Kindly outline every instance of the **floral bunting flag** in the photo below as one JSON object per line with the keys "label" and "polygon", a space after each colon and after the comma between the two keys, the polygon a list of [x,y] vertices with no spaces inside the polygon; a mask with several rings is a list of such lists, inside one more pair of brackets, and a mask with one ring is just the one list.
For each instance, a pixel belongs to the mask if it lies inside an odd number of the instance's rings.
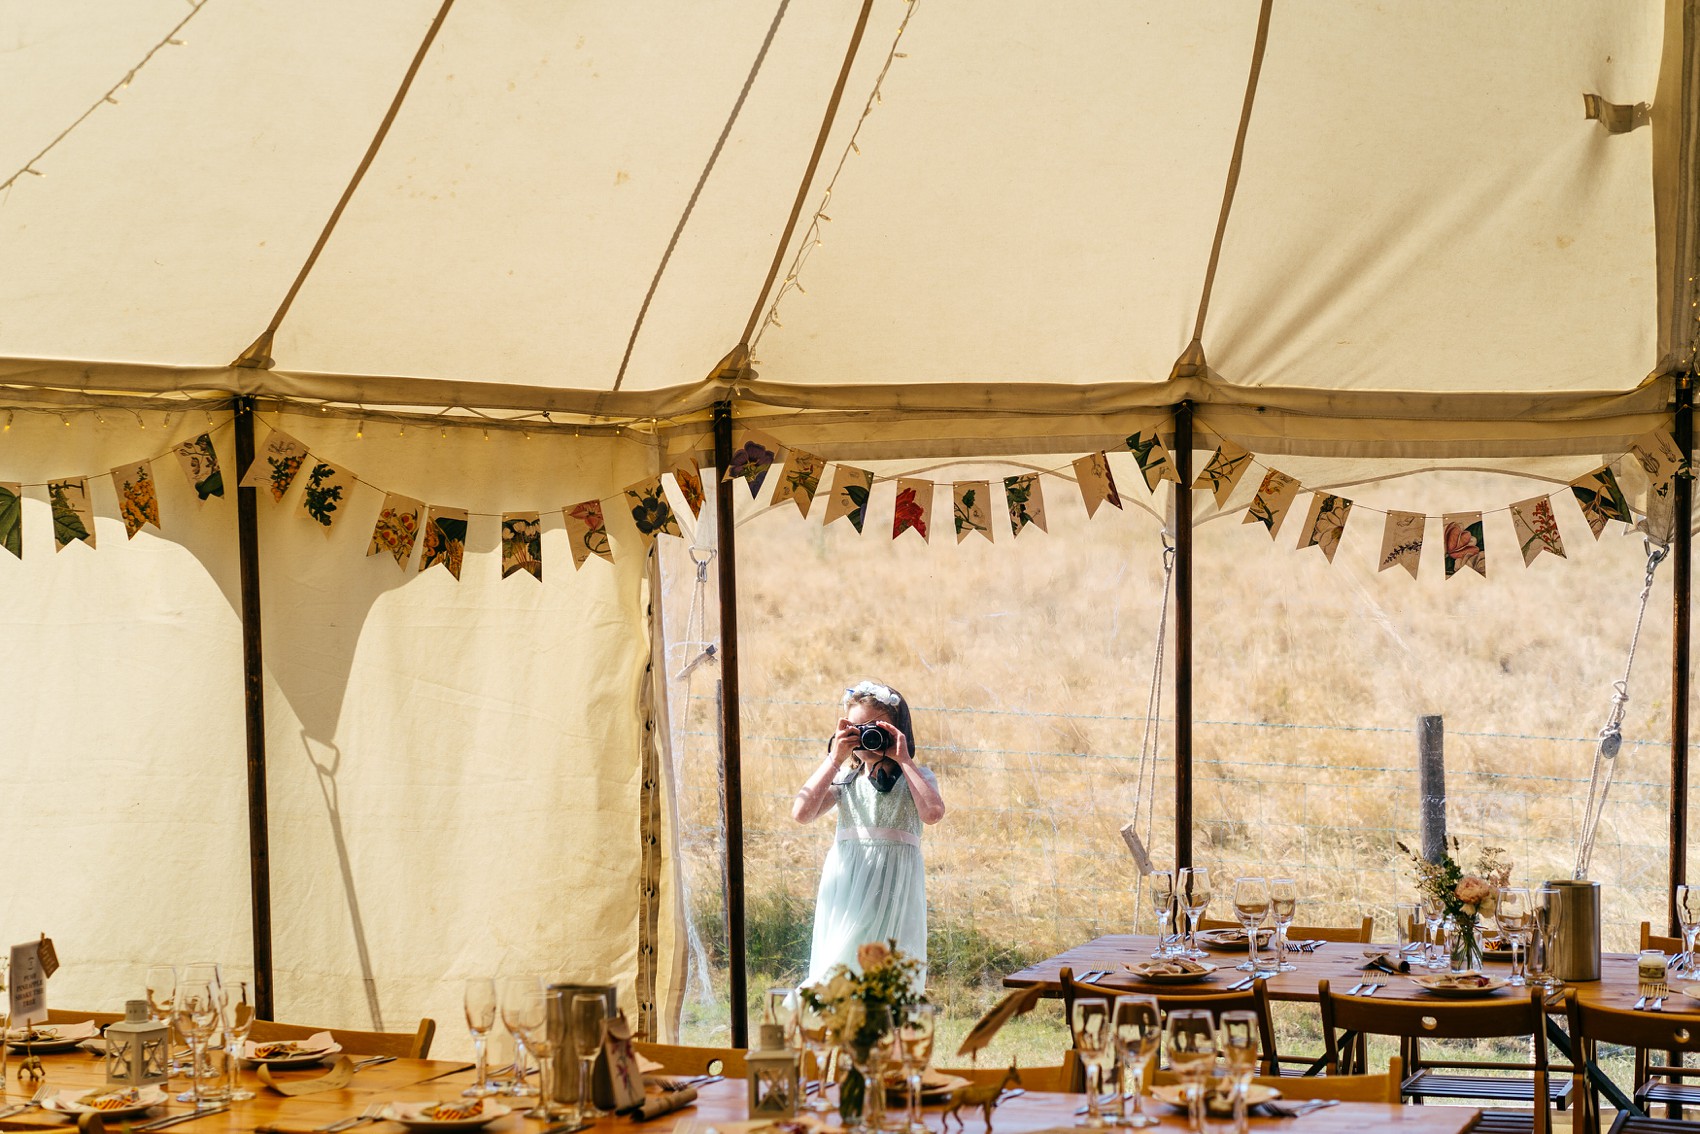
{"label": "floral bunting flag", "polygon": [[1248,509],[1242,524],[1260,522],[1266,525],[1273,540],[1278,532],[1301,487],[1296,479],[1271,468],[1266,474],[1254,499]]}
{"label": "floral bunting flag", "polygon": [[1126,448],[1134,455],[1150,491],[1155,492],[1159,481],[1168,480],[1178,483],[1179,477],[1155,429],[1136,432],[1125,439]]}
{"label": "floral bunting flag", "polygon": [[1193,489],[1210,489],[1218,507],[1223,507],[1252,461],[1251,453],[1232,442],[1224,439],[1210,461],[1193,484]]}
{"label": "floral bunting flag", "polygon": [[1353,505],[1350,499],[1317,491],[1313,496],[1301,536],[1299,548],[1319,547],[1329,562],[1333,560]]}
{"label": "floral bunting flag", "polygon": [[873,480],[873,472],[840,464],[836,466],[834,479],[823,523],[828,524],[841,517],[848,516],[857,533],[862,531]]}
{"label": "floral bunting flag", "polygon": [[1570,485],[1593,535],[1598,540],[1608,520],[1614,520],[1631,523],[1633,519],[1626,499],[1609,464],[1601,467],[1573,480]]}
{"label": "floral bunting flag", "polygon": [[785,470],[781,481],[775,492],[775,502],[786,498],[795,502],[801,514],[806,517],[810,506],[819,488],[820,478],[826,463],[822,458],[800,450],[791,450],[786,455]]}
{"label": "floral bunting flag", "polygon": [[1474,569],[1485,579],[1487,571],[1482,515],[1479,511],[1472,512],[1445,514],[1442,518],[1445,541],[1445,574],[1448,579],[1464,568]]}
{"label": "floral bunting flag", "polygon": [[1093,516],[1100,505],[1106,502],[1120,509],[1121,504],[1110,467],[1105,453],[1101,451],[1075,459],[1073,466],[1089,518]]}
{"label": "floral bunting flag", "polygon": [[224,497],[224,487],[220,465],[209,433],[204,433],[194,439],[177,444],[173,450],[192,489],[196,492],[198,500],[204,501],[211,497]]}
{"label": "floral bunting flag", "polygon": [[342,506],[347,500],[357,479],[349,470],[320,460],[307,469],[299,512],[324,528],[327,534],[339,516]]}
{"label": "floral bunting flag", "polygon": [[768,473],[779,458],[781,447],[776,440],[758,431],[751,430],[743,432],[741,445],[732,453],[724,479],[743,478],[748,484],[752,498],[757,495]]}
{"label": "floral bunting flag", "polygon": [[1514,527],[1526,567],[1542,552],[1548,552],[1560,558],[1566,557],[1549,496],[1540,496],[1510,504],[1510,510]]}
{"label": "floral bunting flag", "polygon": [[674,513],[667,500],[661,484],[661,477],[657,476],[628,487],[623,491],[629,502],[630,513],[639,532],[648,542],[652,542],[658,533],[676,536],[682,535]]}
{"label": "floral bunting flag", "polygon": [[1683,467],[1682,453],[1672,434],[1667,431],[1654,431],[1631,443],[1629,453],[1643,469],[1656,493]]}
{"label": "floral bunting flag", "polygon": [[958,482],[953,485],[954,515],[955,529],[959,545],[971,532],[978,532],[988,541],[994,541],[989,519],[989,482],[976,482]]}
{"label": "floral bunting flag", "polygon": [[540,582],[543,574],[540,513],[532,512],[503,513],[501,523],[502,579],[520,571],[528,572]]}
{"label": "floral bunting flag", "polygon": [[265,488],[270,492],[275,503],[281,501],[308,456],[308,449],[304,444],[278,430],[273,430],[258,450],[246,476],[238,487]]}
{"label": "floral bunting flag", "polygon": [[1404,567],[1413,579],[1417,577],[1422,548],[1426,514],[1394,510],[1387,513],[1378,572],[1394,566]]}
{"label": "floral bunting flag", "polygon": [[21,532],[22,528],[21,487],[19,483],[0,483],[0,545],[21,560],[22,551]]}
{"label": "floral bunting flag", "polygon": [[96,536],[92,508],[88,493],[86,478],[78,477],[48,482],[48,492],[53,516],[56,551],[61,550],[70,543],[80,540],[95,548]]}
{"label": "floral bunting flag", "polygon": [[1037,472],[1004,477],[1007,506],[1012,534],[1017,537],[1030,525],[1047,532],[1041,483]]}
{"label": "floral bunting flag", "polygon": [[[677,485],[694,518],[700,518],[705,499],[699,464],[694,457],[683,457],[675,464],[671,471]],[[600,517],[600,507],[598,503],[598,514]]]}
{"label": "floral bunting flag", "polygon": [[580,568],[592,554],[610,562],[614,561],[602,506],[599,500],[592,499],[573,505],[562,511],[575,570]]}
{"label": "floral bunting flag", "polygon": [[918,532],[924,542],[929,540],[928,526],[933,506],[934,484],[931,480],[900,478],[897,486],[892,533],[892,538],[896,540],[904,531],[913,530]]}
{"label": "floral bunting flag", "polygon": [[461,577],[468,529],[468,516],[464,509],[430,506],[423,530],[423,540],[418,571],[422,572],[441,563],[457,582]]}
{"label": "floral bunting flag", "polygon": [[421,516],[425,507],[423,502],[403,495],[387,493],[374,528],[367,552],[368,557],[382,551],[391,552],[399,568],[405,569],[418,536]]}
{"label": "floral bunting flag", "polygon": [[156,529],[160,527],[159,503],[151,469],[151,462],[146,460],[113,468],[110,472],[118,498],[120,516],[124,524],[128,538],[132,539],[143,526],[151,523]]}

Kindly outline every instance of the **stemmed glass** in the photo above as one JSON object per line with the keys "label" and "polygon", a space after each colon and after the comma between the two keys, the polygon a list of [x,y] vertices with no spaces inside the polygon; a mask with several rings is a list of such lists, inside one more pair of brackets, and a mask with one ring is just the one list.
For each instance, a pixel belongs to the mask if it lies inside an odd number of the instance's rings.
{"label": "stemmed glass", "polygon": [[1260,952],[1258,944],[1258,929],[1270,912],[1270,891],[1267,881],[1261,877],[1242,877],[1235,880],[1233,895],[1234,912],[1246,931],[1249,955],[1247,960],[1236,969],[1255,973],[1259,971]]}
{"label": "stemmed glass", "polygon": [[[806,1083],[804,1095],[804,1109],[817,1112],[828,1112],[834,1108],[825,1096],[828,1078],[827,1067],[831,1046],[823,1018],[818,1008],[811,1004],[802,987],[796,990],[797,1008],[794,1018],[799,1048],[813,1059],[815,1071],[813,1078]],[[818,1085],[812,1099],[808,1087]]]}
{"label": "stemmed glass", "polygon": [[179,1097],[179,1101],[193,1101],[196,1111],[208,1105],[204,1102],[201,1084],[205,1041],[217,1025],[220,1012],[216,976],[209,977],[199,965],[192,965],[186,970],[184,979],[177,986],[173,1000],[173,1014],[179,1033],[188,1038],[191,1046],[192,1059],[190,1071],[191,1091]]}
{"label": "stemmed glass", "polygon": [[1152,871],[1149,878],[1153,908],[1158,918],[1157,947],[1151,957],[1158,959],[1172,956],[1176,948],[1171,943],[1169,929],[1176,908],[1175,879],[1172,871]]}
{"label": "stemmed glass", "polygon": [[1164,1043],[1170,1066],[1183,1087],[1193,1130],[1203,1132],[1204,1112],[1203,1084],[1215,1061],[1217,1052],[1215,1030],[1210,1011],[1203,1009],[1173,1009],[1169,1014]]}
{"label": "stemmed glass", "polygon": [[1181,955],[1193,958],[1204,958],[1207,954],[1198,948],[1196,938],[1199,921],[1207,909],[1212,896],[1210,872],[1208,868],[1195,868],[1180,869],[1177,885],[1179,905],[1188,919],[1186,946]]}
{"label": "stemmed glass", "polygon": [[1244,1010],[1232,1010],[1222,1012],[1218,1029],[1218,1041],[1225,1059],[1228,1080],[1231,1088],[1234,1126],[1236,1134],[1245,1134],[1248,1128],[1247,1115],[1247,1095],[1249,1086],[1256,1069],[1259,1046],[1259,1030],[1255,1012]]}
{"label": "stemmed glass", "polygon": [[[1535,932],[1538,951],[1530,956],[1531,982],[1550,990],[1562,987],[1563,983],[1555,971],[1554,957],[1561,920],[1560,892],[1555,888],[1543,885],[1538,892],[1538,901],[1534,904]],[[1538,963],[1533,959],[1539,957]]]}
{"label": "stemmed glass", "polygon": [[1161,1120],[1143,1113],[1143,1092],[1149,1069],[1161,1045],[1163,1031],[1159,1002],[1155,997],[1146,995],[1120,995],[1115,998],[1111,1011],[1111,1028],[1119,1070],[1119,1092],[1121,1105],[1114,1119],[1115,1124],[1138,1128],[1158,1125]]}
{"label": "stemmed glass", "polygon": [[223,1026],[226,1038],[229,1082],[228,1097],[231,1101],[244,1101],[255,1098],[255,1093],[240,1086],[239,1062],[255,1017],[254,1009],[251,1000],[251,983],[248,979],[225,976],[222,981],[223,996],[222,1003],[224,1013]]}
{"label": "stemmed glass", "polygon": [[499,1005],[502,1021],[514,1040],[516,1049],[514,1082],[507,1090],[508,1094],[517,1097],[527,1097],[537,1094],[538,1090],[527,1081],[527,1067],[530,1049],[527,1015],[529,1002],[528,993],[541,987],[541,978],[536,976],[503,978],[499,990]]}
{"label": "stemmed glass", "polygon": [[906,1081],[907,1091],[906,1123],[903,1128],[909,1134],[932,1134],[922,1118],[921,1099],[924,1074],[931,1061],[936,1027],[936,1009],[934,1005],[925,1003],[911,1005],[902,1010],[902,1017],[894,1031],[894,1043]]}
{"label": "stemmed glass", "polygon": [[601,994],[579,993],[573,996],[569,1010],[569,1033],[573,1036],[574,1054],[578,1061],[578,1092],[577,1109],[573,1117],[576,1122],[591,1122],[601,1114],[594,1102],[593,1062],[602,1045],[604,1023],[607,1017],[607,1002]]}
{"label": "stemmed glass", "polygon": [[1675,905],[1678,922],[1684,945],[1684,950],[1679,961],[1680,968],[1686,972],[1692,972],[1696,967],[1696,943],[1700,936],[1700,893],[1688,885],[1677,885],[1675,892]]}
{"label": "stemmed glass", "polygon": [[503,1019],[517,1041],[521,1041],[538,1063],[537,1105],[524,1116],[547,1122],[552,1121],[559,1113],[554,1101],[555,1081],[553,1070],[555,1045],[547,1030],[547,1013],[548,995],[540,979],[529,981],[511,991],[511,1002],[503,1007]]}
{"label": "stemmed glass", "polygon": [[1512,971],[1509,983],[1514,986],[1526,985],[1525,968],[1525,946],[1532,928],[1533,916],[1530,893],[1526,888],[1500,888],[1497,893],[1494,917],[1501,934],[1509,942],[1512,953]]}
{"label": "stemmed glass", "polygon": [[1104,1065],[1107,1059],[1113,1057],[1109,1002],[1103,997],[1084,997],[1074,1000],[1071,1022],[1076,1052],[1086,1072],[1087,1113],[1076,1125],[1101,1129],[1106,1124],[1100,1105]]}
{"label": "stemmed glass", "polygon": [[1296,906],[1298,898],[1298,883],[1290,878],[1274,878],[1269,881],[1272,920],[1275,928],[1276,972],[1295,972],[1296,966],[1286,960],[1288,946],[1287,931],[1296,914]]}
{"label": "stemmed glass", "polygon": [[[173,1008],[177,982],[176,968],[168,965],[149,966],[145,976],[146,992],[150,1021],[165,1023],[171,1031],[169,1035],[176,1035]],[[175,1043],[170,1052],[168,1072],[172,1074],[181,1073],[184,1069],[176,1057]]]}
{"label": "stemmed glass", "polygon": [[463,1096],[479,1098],[496,1094],[498,1089],[489,1082],[487,1067],[487,1047],[489,1034],[495,1026],[497,1015],[497,997],[494,979],[486,977],[468,978],[464,984],[463,1003],[465,1018],[474,1045],[477,1073],[475,1083],[461,1092]]}
{"label": "stemmed glass", "polygon": [[884,1070],[893,1022],[889,1005],[860,1002],[853,1004],[841,1039],[854,1069],[863,1077],[863,1114],[851,1129],[861,1134],[874,1134],[882,1129],[884,1124]]}
{"label": "stemmed glass", "polygon": [[1444,904],[1438,897],[1423,895],[1421,903],[1422,913],[1427,931],[1427,946],[1424,963],[1430,970],[1447,968],[1449,960],[1441,932],[1446,913]]}

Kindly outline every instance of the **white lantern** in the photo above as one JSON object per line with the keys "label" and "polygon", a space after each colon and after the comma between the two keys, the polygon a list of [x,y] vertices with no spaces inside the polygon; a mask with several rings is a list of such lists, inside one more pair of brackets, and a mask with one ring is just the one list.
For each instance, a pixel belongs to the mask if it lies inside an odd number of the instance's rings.
{"label": "white lantern", "polygon": [[782,1029],[777,1024],[763,1024],[760,1030],[760,1047],[747,1053],[746,1062],[749,1085],[749,1114],[751,1118],[790,1118],[796,1115],[800,1086],[799,1055],[786,1046]]}
{"label": "white lantern", "polygon": [[105,1032],[107,1084],[137,1087],[165,1083],[168,1075],[169,1051],[169,1029],[165,1023],[150,1021],[146,1000],[131,1000],[126,1002],[126,1019],[108,1025]]}

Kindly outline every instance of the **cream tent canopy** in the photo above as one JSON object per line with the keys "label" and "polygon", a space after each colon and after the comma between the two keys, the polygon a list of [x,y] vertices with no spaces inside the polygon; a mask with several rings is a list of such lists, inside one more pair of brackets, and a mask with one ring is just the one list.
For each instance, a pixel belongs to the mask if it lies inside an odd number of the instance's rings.
{"label": "cream tent canopy", "polygon": [[[0,480],[26,485],[26,556],[4,563],[5,665],[32,710],[5,742],[39,798],[17,815],[26,830],[88,828],[72,868],[109,899],[68,910],[24,894],[5,900],[9,929],[78,936],[64,986],[87,1001],[135,978],[143,962],[246,949],[245,839],[233,824],[244,794],[235,510],[161,485],[172,524],[108,556],[121,531],[99,498],[100,554],[51,553],[41,484],[161,452],[236,393],[258,397],[261,416],[380,486],[494,515],[527,483],[541,506],[606,495],[661,469],[659,454],[699,446],[713,404],[827,457],[890,458],[1084,450],[1191,402],[1201,443],[1222,435],[1258,451],[1402,462],[1611,453],[1668,420],[1679,377],[1693,363],[1700,114],[1700,3],[1690,0],[1389,4],[1336,0],[951,5],[938,0],[630,2],[519,0],[8,0],[0,13],[0,377],[9,416]],[[396,1005],[454,1016],[442,979],[503,965],[617,980],[650,1011],[670,995],[666,850],[634,853],[667,811],[653,762],[647,567],[636,555],[568,591],[511,586],[376,574],[354,522],[331,535],[349,554],[261,510],[265,683],[280,1000],[296,1015],[396,1021]],[[436,420],[446,449],[428,453],[388,434],[350,452],[343,420]],[[163,874],[164,888],[126,887],[136,869]]]}

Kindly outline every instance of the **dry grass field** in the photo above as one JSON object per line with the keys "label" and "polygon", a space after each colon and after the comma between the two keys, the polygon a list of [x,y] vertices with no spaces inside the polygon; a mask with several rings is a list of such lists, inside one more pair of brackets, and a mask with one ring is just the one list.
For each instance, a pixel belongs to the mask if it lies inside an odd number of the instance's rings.
{"label": "dry grass field", "polygon": [[[866,533],[801,517],[790,503],[769,510],[737,486],[749,943],[752,991],[798,979],[805,964],[817,871],[831,836],[831,818],[803,828],[788,819],[789,798],[815,764],[846,684],[869,676],[899,687],[914,704],[921,760],[936,771],[950,814],[926,835],[933,991],[956,1034],[997,994],[1002,973],[1102,933],[1152,926],[1134,906],[1135,869],[1116,831],[1133,820],[1161,863],[1173,856],[1172,653],[1157,718],[1147,719],[1164,586],[1161,517],[1130,465],[1115,465],[1129,508],[1088,518],[1071,483],[1044,478],[1050,531],[956,543],[943,488],[941,527],[927,543],[912,533],[891,541],[891,486],[876,487]],[[1394,839],[1418,839],[1415,722],[1426,713],[1445,717],[1448,826],[1470,852],[1484,843],[1506,847],[1521,881],[1570,876],[1597,732],[1624,667],[1646,563],[1641,539],[1614,523],[1596,543],[1567,495],[1553,500],[1570,558],[1522,565],[1503,506],[1555,486],[1482,473],[1432,473],[1354,490],[1359,505],[1332,566],[1317,550],[1295,551],[1305,496],[1276,539],[1232,513],[1198,526],[1195,583],[1195,860],[1225,880],[1242,873],[1292,873],[1304,886],[1300,921],[1342,923],[1371,912],[1385,932],[1392,904],[1413,892]],[[1623,751],[1589,875],[1602,882],[1607,948],[1630,946],[1639,919],[1663,920],[1667,864],[1670,592],[1668,569],[1658,576],[1632,677]],[[706,664],[671,686],[686,882],[698,938],[684,1028],[688,1041],[724,1043],[726,1014],[715,726],[718,669]],[[1435,520],[1419,577],[1375,570],[1384,510],[1485,510],[1490,575],[1443,578]],[[664,541],[669,640],[684,638],[694,593],[687,541]],[[1054,1050],[1055,1025],[1041,1020],[1010,1035],[1006,1050]],[[1005,465],[935,469],[933,480],[996,478],[1012,470]],[[711,629],[716,618],[712,581],[702,600]],[[696,647],[671,650],[673,674]]]}

